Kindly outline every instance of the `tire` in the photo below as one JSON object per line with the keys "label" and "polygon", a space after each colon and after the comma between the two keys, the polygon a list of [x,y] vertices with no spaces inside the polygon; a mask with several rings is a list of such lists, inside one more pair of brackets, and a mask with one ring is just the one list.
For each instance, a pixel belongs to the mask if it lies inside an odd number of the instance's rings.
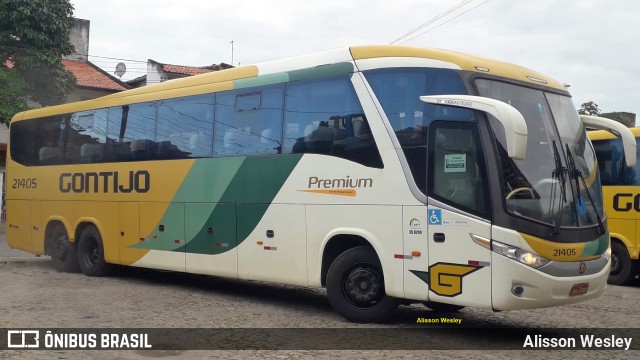
{"label": "tire", "polygon": [[399,300],[386,295],[385,291],[383,274],[379,260],[374,250],[368,247],[355,247],[344,252],[335,259],[328,271],[326,283],[326,288],[329,301],[336,312],[349,321],[359,323],[382,322],[389,319],[395,312],[400,302]]}
{"label": "tire", "polygon": [[423,302],[424,305],[433,311],[438,312],[456,312],[465,308],[464,306],[456,305],[441,303],[437,302],[427,301],[428,302]]}
{"label": "tire", "polygon": [[88,276],[98,277],[108,275],[111,270],[111,266],[105,262],[104,255],[104,248],[100,233],[94,226],[89,226],[83,230],[78,241],[78,262],[83,273]]}
{"label": "tire", "polygon": [[66,229],[62,224],[57,224],[51,229],[47,252],[51,257],[55,269],[60,272],[76,273],[81,271],[78,263],[77,252],[77,247],[75,243],[70,242]]}
{"label": "tire", "polygon": [[614,285],[627,285],[633,281],[638,271],[638,263],[632,260],[625,245],[618,241],[612,241],[611,248],[611,269],[608,278],[608,283]]}

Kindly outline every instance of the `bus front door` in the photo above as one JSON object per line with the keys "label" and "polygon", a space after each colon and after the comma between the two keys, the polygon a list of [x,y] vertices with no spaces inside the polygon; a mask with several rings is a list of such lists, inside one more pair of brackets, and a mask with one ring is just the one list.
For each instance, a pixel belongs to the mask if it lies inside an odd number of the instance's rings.
{"label": "bus front door", "polygon": [[491,251],[483,244],[488,244],[491,237],[490,223],[444,209],[430,206],[427,211],[428,221],[429,266],[427,274],[423,274],[429,284],[429,301],[465,306],[484,307],[491,307],[491,272],[490,267]]}

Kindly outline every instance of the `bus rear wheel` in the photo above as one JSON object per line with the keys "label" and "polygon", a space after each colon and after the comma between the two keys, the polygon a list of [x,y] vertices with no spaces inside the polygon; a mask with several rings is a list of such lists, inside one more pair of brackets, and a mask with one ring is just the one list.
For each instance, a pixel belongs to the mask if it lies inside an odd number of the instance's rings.
{"label": "bus rear wheel", "polygon": [[80,270],[76,252],[77,252],[76,244],[70,242],[66,229],[62,224],[57,224],[52,228],[47,252],[51,257],[55,269],[60,272],[79,272]]}
{"label": "bus rear wheel", "polygon": [[633,281],[638,271],[638,263],[633,261],[630,257],[629,253],[625,245],[618,241],[612,241],[611,248],[611,268],[608,279],[608,283],[614,285],[627,285]]}
{"label": "bus rear wheel", "polygon": [[388,319],[395,311],[399,304],[399,300],[386,295],[384,288],[384,278],[380,262],[374,250],[368,247],[355,247],[344,252],[335,259],[328,271],[326,284],[327,296],[334,310],[349,321],[360,323],[382,322]]}
{"label": "bus rear wheel", "polygon": [[104,255],[104,248],[100,233],[94,226],[89,226],[83,230],[78,241],[78,261],[83,273],[88,276],[95,276],[95,277],[108,275],[110,271],[110,265],[105,262]]}

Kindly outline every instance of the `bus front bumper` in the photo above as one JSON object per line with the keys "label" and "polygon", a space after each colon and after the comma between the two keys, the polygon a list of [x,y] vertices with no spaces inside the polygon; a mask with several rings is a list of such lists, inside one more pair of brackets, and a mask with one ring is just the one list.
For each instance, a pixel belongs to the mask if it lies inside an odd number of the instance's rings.
{"label": "bus front bumper", "polygon": [[[577,269],[571,272],[567,271],[562,274],[549,274],[494,253],[492,257],[492,306],[494,310],[511,310],[547,307],[576,303],[601,296],[606,288],[610,265],[610,261],[603,258],[595,260],[575,263],[555,264],[568,268],[572,267]],[[584,275],[579,275],[579,267],[583,264]],[[573,272],[576,276],[566,276]],[[560,273],[564,271],[554,271]]]}

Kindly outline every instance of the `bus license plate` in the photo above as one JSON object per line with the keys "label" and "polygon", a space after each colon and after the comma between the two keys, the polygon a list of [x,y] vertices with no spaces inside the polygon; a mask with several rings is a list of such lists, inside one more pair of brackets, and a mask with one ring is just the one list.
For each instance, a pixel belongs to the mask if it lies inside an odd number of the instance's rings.
{"label": "bus license plate", "polygon": [[580,283],[578,284],[574,284],[570,291],[570,296],[572,296],[583,295],[587,293],[589,283]]}

